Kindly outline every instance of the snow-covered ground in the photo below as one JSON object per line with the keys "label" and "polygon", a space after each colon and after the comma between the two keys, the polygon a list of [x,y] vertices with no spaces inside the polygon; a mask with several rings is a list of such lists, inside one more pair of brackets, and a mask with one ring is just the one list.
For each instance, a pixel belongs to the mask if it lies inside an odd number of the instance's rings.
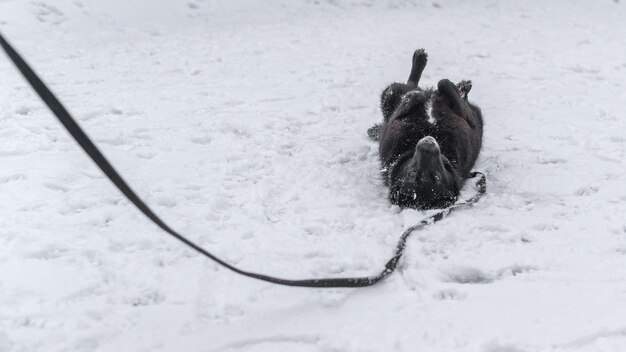
{"label": "snow-covered ground", "polygon": [[365,130],[380,119],[378,95],[388,82],[406,80],[413,50],[424,46],[431,57],[422,81],[432,85],[442,78],[474,80],[470,99],[482,107],[486,122],[484,150],[476,168],[488,174],[488,195],[475,206],[413,235],[398,272],[378,286],[360,289],[307,289],[276,286],[237,276],[182,246],[152,225],[120,195],[70,139],[2,54],[0,65],[0,351],[474,351],[626,351],[626,6],[622,1],[510,1],[310,0],[242,1],[213,0],[127,1],[69,0],[0,0],[0,29],[31,62],[136,190],[175,228],[240,268],[291,278],[366,275],[380,271],[401,232],[426,214],[390,206],[378,174],[377,145],[367,140]]}

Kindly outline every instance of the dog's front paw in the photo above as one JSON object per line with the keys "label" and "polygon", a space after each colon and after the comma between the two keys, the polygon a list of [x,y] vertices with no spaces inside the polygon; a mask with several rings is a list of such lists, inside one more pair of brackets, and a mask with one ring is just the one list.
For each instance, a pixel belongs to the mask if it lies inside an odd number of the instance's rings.
{"label": "dog's front paw", "polygon": [[470,80],[463,80],[457,84],[457,86],[460,92],[461,97],[465,99],[467,99],[468,93],[471,91],[472,87],[472,81]]}

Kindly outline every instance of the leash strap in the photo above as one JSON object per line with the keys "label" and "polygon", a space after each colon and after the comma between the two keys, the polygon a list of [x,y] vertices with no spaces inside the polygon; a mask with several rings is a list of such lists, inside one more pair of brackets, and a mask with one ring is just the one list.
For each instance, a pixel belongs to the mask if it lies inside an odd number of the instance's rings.
{"label": "leash strap", "polygon": [[36,92],[70,134],[109,179],[143,214],[164,231],[199,253],[221,265],[241,275],[271,283],[289,286],[306,287],[340,288],[372,286],[394,272],[406,246],[406,241],[411,233],[444,218],[454,209],[470,206],[481,198],[486,192],[486,183],[485,176],[479,172],[473,172],[470,177],[480,176],[476,183],[477,192],[474,197],[433,214],[404,231],[397,244],[392,258],[387,262],[383,271],[375,276],[347,278],[329,278],[294,280],[284,279],[243,270],[236,267],[219,258],[188,239],[171,228],[150,209],[131,188],[94,144],[70,114],[24,60],[0,33],[0,44],[15,65]]}

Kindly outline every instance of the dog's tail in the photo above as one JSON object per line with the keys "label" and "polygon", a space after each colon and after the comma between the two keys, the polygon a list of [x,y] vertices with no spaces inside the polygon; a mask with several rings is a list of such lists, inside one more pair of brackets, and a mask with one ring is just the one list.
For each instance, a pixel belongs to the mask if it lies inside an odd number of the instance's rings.
{"label": "dog's tail", "polygon": [[374,141],[378,141],[380,140],[383,126],[382,123],[377,123],[372,126],[367,130],[367,134],[370,139]]}

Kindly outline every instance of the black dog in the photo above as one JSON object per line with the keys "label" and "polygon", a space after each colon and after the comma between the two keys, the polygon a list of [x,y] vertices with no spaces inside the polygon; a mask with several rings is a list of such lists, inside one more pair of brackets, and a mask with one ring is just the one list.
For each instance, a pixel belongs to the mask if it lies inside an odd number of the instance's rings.
{"label": "black dog", "polygon": [[427,54],[424,49],[419,49],[414,52],[411,72],[406,84],[393,83],[382,92],[381,105],[384,120],[382,124],[375,125],[367,131],[371,139],[379,141],[379,156],[386,185],[390,188],[389,198],[392,203],[404,207],[420,209],[443,208],[454,203],[478,156],[482,145],[483,121],[480,109],[467,101],[467,96],[472,86],[470,81],[463,81],[456,85],[446,79],[439,81],[436,89],[421,89],[418,84],[427,61]]}

